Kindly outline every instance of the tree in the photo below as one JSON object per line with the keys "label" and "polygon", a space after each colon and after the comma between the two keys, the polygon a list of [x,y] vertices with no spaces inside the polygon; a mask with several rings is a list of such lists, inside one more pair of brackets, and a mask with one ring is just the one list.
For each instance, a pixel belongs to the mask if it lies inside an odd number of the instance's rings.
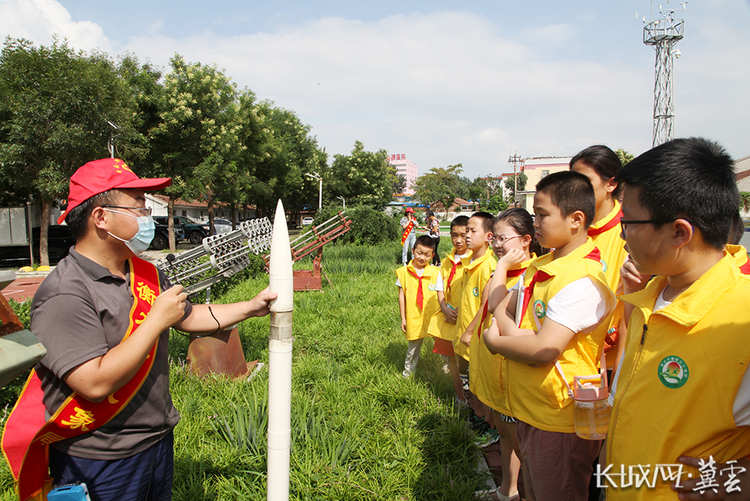
{"label": "tree", "polygon": [[287,210],[298,210],[308,207],[317,207],[318,189],[317,181],[313,184],[306,174],[313,173],[323,174],[327,159],[326,153],[318,147],[317,139],[310,135],[311,126],[303,124],[293,111],[277,107],[270,101],[263,101],[253,107],[252,112],[257,119],[257,134],[248,136],[247,150],[248,162],[253,163],[249,180],[250,188],[250,197],[256,205],[259,215],[272,214],[278,199],[282,199]]}
{"label": "tree", "polygon": [[490,213],[497,214],[507,209],[508,205],[507,201],[500,195],[493,195],[489,200],[487,204],[482,208]]}
{"label": "tree", "polygon": [[[239,138],[239,125],[235,123],[237,92],[230,79],[214,66],[209,66],[198,63],[186,63],[181,55],[177,54],[170,59],[171,72],[166,76],[162,92],[158,96],[158,120],[148,133],[150,149],[148,159],[152,166],[150,175],[172,177],[172,184],[166,191],[169,197],[168,212],[173,216],[175,199],[182,197],[189,199],[198,198],[205,200],[208,205],[209,224],[213,225],[213,205],[222,184],[233,176],[239,152],[242,148]],[[172,216],[169,220],[170,249],[174,251],[175,247]]]}
{"label": "tree", "polygon": [[36,47],[28,40],[7,38],[0,56],[0,169],[4,192],[35,199],[41,204],[40,256],[42,265],[48,264],[47,239],[50,214],[55,199],[66,195],[70,177],[77,168],[89,161],[107,156],[107,143],[114,131],[109,122],[117,124],[122,134],[121,151],[127,156],[129,143],[135,135],[131,125],[133,100],[124,82],[117,73],[114,63],[103,53],[74,52],[66,43],[54,39],[51,46]]}
{"label": "tree", "polygon": [[342,196],[347,200],[351,199],[362,205],[365,205],[379,210],[391,201],[394,186],[398,184],[398,180],[395,168],[387,162],[387,152],[382,149],[376,152],[366,151],[362,142],[356,141],[350,155],[335,155],[333,163],[324,176],[324,185],[329,187],[325,195],[328,200],[334,200],[338,196]]}
{"label": "tree", "polygon": [[626,150],[622,149],[616,149],[615,152],[620,160],[623,166],[624,166],[628,163],[634,159],[634,155],[630,154]]}
{"label": "tree", "polygon": [[464,170],[461,163],[453,165],[450,165],[444,168],[440,167],[433,168],[427,173],[418,177],[415,183],[415,187],[416,195],[422,203],[430,205],[439,201],[444,205],[446,212],[453,204],[454,200],[462,195],[463,185],[462,179],[459,174]]}
{"label": "tree", "polygon": [[[512,175],[505,179],[505,186],[510,192],[509,201],[514,202],[516,199],[515,194],[516,180],[515,182],[516,175]],[[522,172],[518,174],[517,186],[519,191],[523,191],[529,178]]]}

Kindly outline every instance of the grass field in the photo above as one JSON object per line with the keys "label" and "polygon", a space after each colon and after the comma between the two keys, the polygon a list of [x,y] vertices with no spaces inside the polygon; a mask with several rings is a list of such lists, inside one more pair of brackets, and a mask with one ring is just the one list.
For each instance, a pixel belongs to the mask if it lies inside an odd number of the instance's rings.
{"label": "grass field", "polygon": [[[476,472],[478,454],[466,422],[454,406],[450,378],[443,373],[441,358],[431,353],[432,342],[425,343],[417,374],[407,381],[401,375],[407,342],[400,330],[394,271],[400,258],[400,246],[326,246],[322,268],[333,283],[333,288],[324,281],[324,292],[295,292],[291,478],[291,499],[300,500],[470,500],[486,480]],[[267,370],[261,370],[251,381],[232,381],[222,377],[196,378],[185,369],[186,338],[173,334],[170,344],[172,396],[182,418],[175,431],[175,478],[173,492],[175,500],[266,500]],[[269,318],[247,320],[239,326],[246,359],[268,361]],[[269,283],[267,275],[260,275],[236,286],[220,298],[221,303],[252,297]],[[14,499],[10,474],[5,463],[0,470],[0,500]],[[441,239],[441,250],[448,250],[449,239]]]}

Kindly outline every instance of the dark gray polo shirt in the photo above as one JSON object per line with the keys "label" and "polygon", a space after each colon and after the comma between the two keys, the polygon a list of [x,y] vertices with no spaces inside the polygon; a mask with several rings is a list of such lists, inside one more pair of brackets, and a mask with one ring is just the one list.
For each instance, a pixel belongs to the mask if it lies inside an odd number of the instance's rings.
{"label": "dark gray polo shirt", "polygon": [[[31,330],[47,349],[47,354],[36,367],[44,390],[44,401],[48,419],[72,392],[69,386],[62,380],[62,376],[82,363],[102,355],[120,343],[128,327],[133,299],[130,288],[130,272],[126,273],[126,280],[113,275],[105,268],[71,249],[70,255],[63,259],[43,282],[34,296],[31,308]],[[70,455],[94,459],[117,459],[129,457],[146,449],[157,442],[177,424],[179,415],[172,402],[169,389],[168,344],[169,330],[161,333],[154,363],[147,379],[128,405],[108,423],[102,427],[74,438],[52,444],[54,448]],[[170,283],[160,271],[161,290],[169,289]],[[192,312],[189,302],[185,317]]]}

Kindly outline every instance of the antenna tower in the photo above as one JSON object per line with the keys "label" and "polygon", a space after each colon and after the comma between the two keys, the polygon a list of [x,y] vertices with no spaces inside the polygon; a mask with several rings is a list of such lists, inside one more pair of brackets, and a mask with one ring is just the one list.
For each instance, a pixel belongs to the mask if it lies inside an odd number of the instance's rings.
{"label": "antenna tower", "polygon": [[683,2],[679,10],[665,9],[659,4],[659,11],[663,18],[648,22],[644,27],[644,44],[653,46],[656,52],[654,98],[653,126],[652,147],[657,146],[674,138],[674,122],[673,67],[674,56],[680,58],[681,52],[673,47],[684,35],[684,19],[675,19],[675,13],[685,10],[687,2]]}

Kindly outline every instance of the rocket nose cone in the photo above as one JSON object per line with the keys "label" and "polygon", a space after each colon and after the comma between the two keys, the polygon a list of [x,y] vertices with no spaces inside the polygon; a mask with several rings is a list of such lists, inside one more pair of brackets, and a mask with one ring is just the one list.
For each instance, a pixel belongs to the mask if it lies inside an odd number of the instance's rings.
{"label": "rocket nose cone", "polygon": [[278,292],[278,297],[271,304],[271,312],[284,312],[293,310],[293,267],[290,243],[285,213],[281,199],[277,205],[272,234],[269,267],[269,285],[271,292]]}

